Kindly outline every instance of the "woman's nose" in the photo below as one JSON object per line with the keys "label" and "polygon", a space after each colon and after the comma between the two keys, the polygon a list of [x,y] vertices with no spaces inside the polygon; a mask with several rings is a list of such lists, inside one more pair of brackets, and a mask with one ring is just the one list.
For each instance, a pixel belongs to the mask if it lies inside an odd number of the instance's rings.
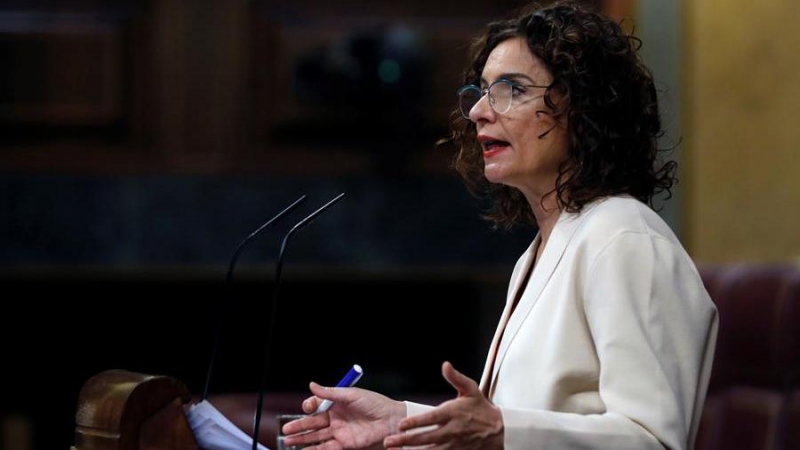
{"label": "woman's nose", "polygon": [[485,94],[478,100],[472,108],[469,113],[469,117],[472,122],[476,123],[481,120],[489,121],[493,121],[496,114],[490,104],[489,94]]}

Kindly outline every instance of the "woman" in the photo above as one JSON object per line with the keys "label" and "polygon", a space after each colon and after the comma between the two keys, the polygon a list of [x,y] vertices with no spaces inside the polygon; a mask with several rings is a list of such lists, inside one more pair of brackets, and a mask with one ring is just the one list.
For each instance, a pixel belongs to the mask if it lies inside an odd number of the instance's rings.
{"label": "woman", "polygon": [[460,117],[454,119],[452,139],[460,149],[455,165],[474,194],[491,196],[494,207],[485,217],[499,225],[535,224],[539,230],[533,242],[517,262],[510,281],[507,303],[491,346],[480,385],[444,362],[443,377],[457,390],[457,397],[436,407],[392,400],[375,392],[354,388],[327,388],[311,383],[312,396],[303,403],[304,412],[313,412],[322,398],[335,401],[330,411],[286,424],[285,433],[308,433],[289,438],[290,443],[322,442],[312,449],[424,446],[459,449],[692,449],[709,379],[717,330],[717,313],[688,254],[662,219],[649,207],[654,196],[673,187],[675,163],[658,164],[657,139],[661,133],[656,93],[650,73],[636,55],[637,39],[624,34],[616,23],[576,3],[558,3],[511,20],[491,23],[475,47],[472,63],[459,94]]}

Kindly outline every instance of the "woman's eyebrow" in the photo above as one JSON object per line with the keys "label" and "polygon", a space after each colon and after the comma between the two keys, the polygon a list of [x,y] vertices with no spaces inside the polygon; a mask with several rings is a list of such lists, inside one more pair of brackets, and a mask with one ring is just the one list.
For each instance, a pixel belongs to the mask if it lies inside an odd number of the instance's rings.
{"label": "woman's eyebrow", "polygon": [[[513,81],[526,81],[532,84],[537,84],[531,77],[523,73],[515,72],[511,72],[509,73],[505,73],[501,74],[497,77],[495,81],[501,79],[507,79]],[[485,78],[481,77],[480,81],[481,85],[485,85],[489,84]]]}
{"label": "woman's eyebrow", "polygon": [[507,73],[500,75],[499,79],[506,79],[514,81],[525,80],[533,84],[535,84],[533,79],[524,73],[519,73],[516,72],[512,73]]}

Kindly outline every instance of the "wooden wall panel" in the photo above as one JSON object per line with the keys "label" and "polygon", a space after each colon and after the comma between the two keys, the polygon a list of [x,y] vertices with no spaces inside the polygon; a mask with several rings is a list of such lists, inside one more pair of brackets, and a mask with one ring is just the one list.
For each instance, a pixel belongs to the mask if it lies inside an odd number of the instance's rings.
{"label": "wooden wall panel", "polygon": [[132,147],[151,142],[152,122],[149,114],[151,85],[146,79],[150,66],[149,55],[145,52],[147,32],[141,19],[142,8],[130,8],[124,1],[114,5],[79,2],[55,5],[49,2],[22,3],[0,7],[0,128],[4,137],[0,142],[0,172],[21,172],[69,173],[86,171],[114,173],[121,168],[131,168],[150,156],[146,151],[131,151]]}
{"label": "wooden wall panel", "polygon": [[[246,165],[250,170],[271,172],[275,166],[291,173],[362,173],[391,171],[442,172],[446,167],[446,155],[435,151],[435,142],[447,133],[447,122],[455,104],[455,93],[460,84],[469,41],[480,32],[488,17],[498,17],[512,9],[506,5],[405,2],[377,3],[362,6],[357,2],[340,2],[331,10],[313,1],[296,2],[290,5],[265,1],[259,3],[253,26],[254,94],[253,98],[254,140]],[[399,67],[400,79],[395,83],[378,81],[383,56]],[[390,49],[376,49],[372,45],[388,44]]]}
{"label": "wooden wall panel", "polygon": [[[435,141],[446,132],[469,42],[489,19],[500,17],[529,2],[505,0],[500,2],[436,2],[414,1],[368,2],[278,1],[148,0],[143,2],[41,1],[0,6],[0,58],[7,63],[0,66],[0,128],[17,134],[15,139],[0,142],[0,172],[24,172],[118,174],[165,173],[192,174],[254,173],[261,174],[327,174],[362,173],[405,165],[413,171],[442,171],[446,166],[442,155],[433,151]],[[418,107],[403,94],[381,102],[360,104],[352,92],[344,94],[343,104],[311,104],[301,98],[296,68],[318,50],[331,59],[353,36],[377,31],[381,24],[389,25],[418,41],[426,71],[407,86],[426,88]],[[370,101],[371,90],[361,100]]]}
{"label": "wooden wall panel", "polygon": [[[103,2],[91,0],[37,1],[0,5],[0,128],[16,139],[0,142],[0,171],[119,174],[132,173],[220,174],[225,173],[300,174],[368,173],[373,170],[442,171],[446,166],[442,155],[433,151],[435,141],[446,133],[469,42],[490,19],[504,16],[530,2],[517,0],[456,2],[400,1],[381,2],[302,0],[287,2],[275,0],[160,0]],[[380,50],[365,58],[391,56],[362,67],[353,41],[375,39],[407,53]],[[339,103],[312,101],[303,94],[313,90],[343,97]],[[319,75],[312,81],[298,76],[298,67],[311,61]],[[400,77],[372,85],[379,68],[383,77]],[[366,72],[348,80],[348,69]]]}
{"label": "wooden wall panel", "polygon": [[70,26],[53,29],[7,31],[0,34],[0,63],[4,68],[0,82],[0,121],[7,123],[33,123],[51,125],[90,125],[101,126],[122,120],[125,77],[123,69],[124,30],[118,26],[103,27],[95,29]]}
{"label": "wooden wall panel", "polygon": [[688,173],[686,220],[690,251],[700,260],[709,262],[751,260],[781,261],[796,260],[800,255],[800,161],[797,154],[800,135],[797,118],[800,107],[800,53],[798,47],[800,32],[795,18],[800,16],[800,3],[777,0],[754,2],[744,0],[718,1],[684,2],[687,18],[687,33],[685,44],[687,55],[685,93],[686,117],[685,130]]}

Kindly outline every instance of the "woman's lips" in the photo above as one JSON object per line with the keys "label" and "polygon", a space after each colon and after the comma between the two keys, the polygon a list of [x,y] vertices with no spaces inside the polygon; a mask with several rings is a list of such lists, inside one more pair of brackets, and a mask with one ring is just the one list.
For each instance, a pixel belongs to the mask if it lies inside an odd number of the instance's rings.
{"label": "woman's lips", "polygon": [[484,144],[483,154],[484,158],[490,158],[495,155],[501,152],[509,147],[509,144],[505,142],[501,142],[497,141],[498,142],[493,142]]}

